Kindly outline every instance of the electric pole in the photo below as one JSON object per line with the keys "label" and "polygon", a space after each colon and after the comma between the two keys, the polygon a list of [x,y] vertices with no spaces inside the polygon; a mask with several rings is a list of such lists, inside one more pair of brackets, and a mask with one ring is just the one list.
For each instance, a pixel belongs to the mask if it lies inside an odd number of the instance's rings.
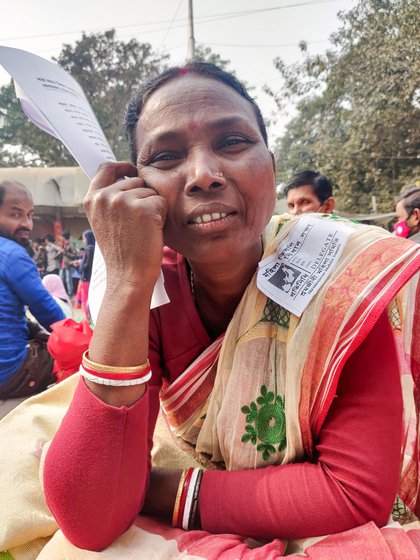
{"label": "electric pole", "polygon": [[195,57],[195,41],[194,34],[193,11],[193,0],[189,0],[188,5],[189,30],[188,49],[188,61],[192,61]]}

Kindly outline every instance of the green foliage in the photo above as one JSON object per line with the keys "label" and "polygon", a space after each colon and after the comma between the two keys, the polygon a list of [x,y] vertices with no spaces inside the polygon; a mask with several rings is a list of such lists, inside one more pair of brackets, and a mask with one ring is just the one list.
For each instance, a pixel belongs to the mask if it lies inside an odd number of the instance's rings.
{"label": "green foliage", "polygon": [[[202,44],[197,44],[195,51],[195,60],[198,60],[215,64],[224,70],[236,76],[235,70],[230,67],[231,61],[228,59],[223,59],[219,54],[212,51],[211,48]],[[251,86],[245,81],[241,79],[241,81],[246,88],[249,93],[255,88]]]}
{"label": "green foliage", "polygon": [[75,165],[75,161],[58,140],[41,131],[34,125],[28,121],[15,94],[13,81],[0,88],[0,106],[2,114],[2,125],[0,129],[0,163],[1,167],[51,165]]}
{"label": "green foliage", "polygon": [[229,67],[230,62],[228,59],[224,59],[218,54],[213,52],[210,47],[206,46],[202,44],[197,44],[195,50],[195,60],[200,60],[205,62],[209,62],[215,64],[223,69],[234,73]]}
{"label": "green foliage", "polygon": [[278,180],[286,183],[294,172],[310,167],[320,170],[335,182],[339,206],[342,210],[367,212],[370,208],[372,195],[376,196],[379,211],[394,210],[394,197],[405,186],[419,177],[420,169],[418,157],[420,146],[418,132],[420,117],[419,77],[420,65],[417,31],[420,24],[420,13],[417,0],[361,0],[353,10],[341,15],[341,29],[331,37],[333,48],[321,56],[311,56],[306,53],[306,46],[302,44],[303,62],[288,67],[278,58],[274,63],[284,79],[281,92],[271,92],[280,110],[291,100],[296,102],[297,114],[288,125],[285,134],[277,141]]}
{"label": "green foliage", "polygon": [[[167,55],[154,53],[150,44],[140,43],[134,39],[127,42],[119,41],[115,38],[115,30],[110,30],[102,33],[92,34],[82,34],[82,38],[73,45],[65,44],[58,58],[54,60],[78,81],[85,93],[100,123],[117,159],[129,159],[129,152],[122,125],[126,103],[137,90],[144,80],[158,73],[166,67]],[[44,165],[48,166],[75,165],[75,161],[59,141],[41,131],[26,119],[15,96],[13,84],[0,88],[0,105],[3,123],[0,133],[0,145],[5,146],[0,153],[1,165]]]}

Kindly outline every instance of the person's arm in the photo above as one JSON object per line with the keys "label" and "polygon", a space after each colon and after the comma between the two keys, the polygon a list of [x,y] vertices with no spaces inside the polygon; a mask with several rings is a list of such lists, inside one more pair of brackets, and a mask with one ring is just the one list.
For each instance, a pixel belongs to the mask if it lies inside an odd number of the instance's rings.
{"label": "person's arm", "polygon": [[[316,446],[317,461],[245,471],[209,471],[204,474],[200,495],[201,524],[206,531],[222,533],[229,532],[265,538],[285,537],[292,538],[338,532],[374,519],[381,526],[389,514],[398,485],[402,410],[399,374],[387,319],[383,316],[365,342],[349,361],[342,375],[336,398],[329,412]],[[91,396],[83,384],[48,452],[44,473],[47,501],[66,536],[78,546],[98,550],[110,544],[129,524],[138,511],[136,502],[143,503],[145,488],[142,484],[146,475],[143,453],[146,448],[144,415],[149,404],[149,437],[150,441],[157,410],[157,385],[151,385],[147,404],[144,397],[120,416],[122,409],[108,406]],[[160,504],[153,500],[153,507],[168,518],[171,513],[180,472],[157,480],[166,487]],[[79,482],[77,495],[69,491],[68,480],[73,477]],[[160,370],[158,352],[151,352],[155,370]],[[98,485],[97,480],[107,480],[108,484]],[[130,473],[121,466],[130,465]],[[122,456],[117,464],[114,456]]]}
{"label": "person's arm", "polygon": [[[47,452],[43,473],[44,489],[47,503],[57,522],[67,539],[80,548],[98,551],[109,545],[128,528],[142,507],[146,491],[150,469],[150,453],[153,443],[153,432],[159,410],[159,392],[162,374],[162,364],[157,340],[150,340],[149,354],[153,375],[147,386],[147,392],[132,407],[115,407],[106,404],[91,393],[81,378],[72,402]],[[158,333],[155,327],[152,332]]]}
{"label": "person's arm", "polygon": [[[163,228],[166,217],[166,201],[153,190],[146,187],[144,181],[137,177],[137,168],[129,163],[102,164],[92,182],[84,204],[92,228],[106,264],[107,276],[106,289],[89,349],[89,356],[92,361],[110,366],[129,367],[144,364],[148,357],[150,303],[155,284],[160,274],[163,252]],[[113,387],[87,382],[88,387],[99,398],[114,406],[130,406],[145,393],[145,384],[128,387]]]}
{"label": "person's arm", "polygon": [[[98,550],[108,545],[129,526],[141,507],[148,482],[149,463],[147,427],[150,421],[149,402],[156,399],[157,392],[151,388],[145,395],[146,384],[124,387],[105,386],[86,381],[82,381],[60,429],[53,441],[46,457],[44,476],[45,490],[48,505],[65,533],[79,547]],[[107,286],[89,349],[89,357],[92,361],[110,366],[133,366],[142,364],[148,359],[150,302],[155,282],[159,276],[163,250],[163,229],[166,213],[166,202],[139,179],[135,167],[127,162],[102,165],[91,184],[85,205],[91,225],[105,260],[107,271]],[[92,517],[90,507],[98,514]]]}
{"label": "person's arm", "polygon": [[5,271],[11,288],[16,294],[24,305],[28,306],[32,314],[43,327],[50,331],[50,325],[59,320],[65,319],[65,315],[59,306],[45,288],[42,283],[36,266],[34,262],[25,251],[19,251],[17,254],[11,255]]}
{"label": "person's arm", "polygon": [[70,407],[47,452],[43,473],[46,501],[59,526],[68,539],[78,547],[93,550],[101,550],[110,544],[128,528],[141,507],[147,486],[149,465],[147,434],[149,398],[147,393],[130,408],[107,405],[90,392],[81,378]]}
{"label": "person's arm", "polygon": [[402,402],[399,372],[392,335],[387,318],[383,315],[366,340],[349,360],[343,371],[337,393],[322,429],[316,447],[316,463],[298,463],[255,470],[235,471],[209,471],[204,474],[200,492],[200,512],[202,529],[216,533],[237,533],[258,538],[271,538],[278,537],[292,539],[340,532],[373,520],[379,527],[385,524],[391,511],[399,481],[402,425]]}

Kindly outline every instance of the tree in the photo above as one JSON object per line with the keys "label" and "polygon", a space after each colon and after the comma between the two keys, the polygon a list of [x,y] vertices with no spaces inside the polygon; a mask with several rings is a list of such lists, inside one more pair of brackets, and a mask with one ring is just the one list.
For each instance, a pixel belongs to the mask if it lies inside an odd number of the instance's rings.
{"label": "tree", "polygon": [[340,209],[367,212],[370,208],[372,195],[376,196],[379,211],[389,211],[394,209],[394,197],[406,185],[416,180],[420,174],[418,126],[420,119],[419,73],[420,69],[417,32],[420,22],[417,0],[361,0],[352,11],[341,15],[341,29],[331,37],[333,48],[320,56],[308,56],[305,43],[300,46],[305,60],[297,65],[287,66],[279,59],[274,62],[283,79],[283,86],[280,92],[272,92],[280,109],[290,100],[296,101],[297,114],[288,125],[285,134],[277,141],[277,157],[280,181],[287,181],[294,172],[306,167],[314,167],[332,178],[337,185],[337,194]]}
{"label": "tree", "polygon": [[[158,73],[165,68],[168,56],[153,52],[151,45],[147,43],[140,43],[135,39],[125,42],[116,40],[114,29],[102,33],[92,34],[82,34],[82,38],[73,45],[65,44],[60,54],[55,61],[76,79],[84,91],[100,123],[117,159],[129,159],[129,152],[123,129],[123,117],[127,101],[134,94],[145,79]],[[44,165],[48,166],[75,165],[75,161],[60,142],[39,130],[27,120],[14,93],[13,83],[0,88],[0,103],[3,126],[0,132],[0,144],[4,147],[0,152],[2,165]]]}
{"label": "tree", "polygon": [[211,48],[203,44],[197,44],[195,50],[195,55],[194,59],[212,63],[229,72],[235,73],[228,68],[230,63],[230,60],[222,58],[218,53],[214,53]]}

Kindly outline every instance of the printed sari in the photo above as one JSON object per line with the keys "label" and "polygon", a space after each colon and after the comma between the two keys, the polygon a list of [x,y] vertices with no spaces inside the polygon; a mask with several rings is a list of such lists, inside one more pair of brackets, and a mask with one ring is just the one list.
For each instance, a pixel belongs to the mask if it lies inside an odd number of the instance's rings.
{"label": "printed sari", "polygon": [[398,494],[399,498],[394,509],[393,518],[403,523],[411,518],[410,512],[420,505],[420,348],[420,273],[417,273],[404,287],[389,307],[389,315],[394,334],[400,368],[404,407],[403,462],[402,472]]}
{"label": "printed sari", "polygon": [[[195,459],[211,468],[239,469],[290,463],[304,457],[312,457],[315,442],[332,402],[342,369],[348,358],[364,340],[386,307],[420,266],[418,247],[388,235],[378,228],[368,228],[352,225],[353,233],[332,273],[299,319],[270,300],[251,282],[224,336],[215,341],[182,375],[161,393],[162,407],[171,430],[183,448],[190,451],[192,464]],[[288,554],[289,558],[340,559],[378,558],[382,559],[417,558],[420,550],[420,523],[414,522],[400,528],[394,524],[380,529],[372,522],[346,532],[288,544],[277,538],[266,544],[235,535],[211,535],[203,531],[185,532],[153,518],[139,516],[132,527],[103,552],[97,553],[77,549],[65,539],[46,507],[38,480],[39,456],[43,462],[49,441],[65,413],[79,376],[73,376],[56,387],[24,403],[0,423],[0,438],[13,429],[21,435],[19,456],[14,458],[14,477],[17,471],[24,490],[0,502],[0,516],[8,512],[8,519],[0,534],[0,546],[10,550],[4,558],[45,560],[111,558],[126,559],[153,558],[215,560],[273,560]],[[271,224],[265,237],[265,256],[271,254],[294,226],[291,222]],[[28,541],[36,552],[28,556]],[[16,519],[20,521],[20,531],[16,531]],[[55,533],[47,545],[44,539]],[[26,506],[31,512],[21,515]],[[28,461],[28,449],[33,450]]]}

